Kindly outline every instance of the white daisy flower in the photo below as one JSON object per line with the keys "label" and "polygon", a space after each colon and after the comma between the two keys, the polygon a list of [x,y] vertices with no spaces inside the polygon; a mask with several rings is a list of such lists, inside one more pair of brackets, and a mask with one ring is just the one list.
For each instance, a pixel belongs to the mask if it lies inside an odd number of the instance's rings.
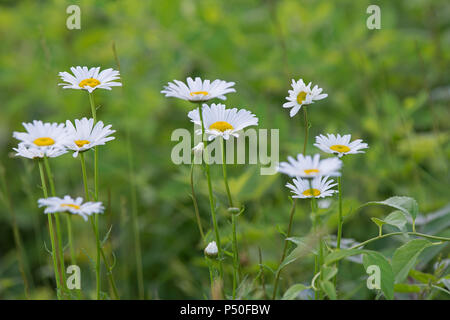
{"label": "white daisy flower", "polygon": [[86,221],[90,215],[103,213],[104,208],[101,202],[87,202],[83,203],[83,198],[79,197],[75,199],[71,198],[71,197],[67,195],[64,198],[54,197],[38,199],[38,207],[46,207],[44,213],[48,214],[52,213],[63,212],[67,212],[79,215]]}
{"label": "white daisy flower", "polygon": [[232,87],[236,84],[233,82],[228,82],[221,80],[214,80],[211,84],[210,80],[202,80],[198,76],[194,80],[188,76],[187,81],[187,86],[184,82],[177,80],[168,83],[161,92],[165,94],[166,97],[174,97],[189,101],[207,101],[211,99],[216,98],[223,100],[226,100],[225,94],[237,91]]}
{"label": "white daisy flower", "polygon": [[289,101],[283,104],[283,108],[292,108],[290,111],[290,118],[296,115],[303,105],[311,104],[315,101],[320,100],[325,98],[329,95],[321,92],[324,90],[316,85],[311,89],[311,82],[306,86],[302,79],[301,79],[296,82],[293,78],[292,81],[292,90],[288,90],[289,96],[285,98]]}
{"label": "white daisy flower", "polygon": [[295,194],[292,198],[309,198],[313,197],[318,198],[323,198],[331,196],[339,191],[331,189],[337,185],[332,179],[328,180],[328,175],[323,177],[317,177],[311,180],[307,179],[297,178],[292,179],[294,184],[287,183],[286,186]]}
{"label": "white daisy flower", "polygon": [[[258,118],[249,111],[242,109],[238,110],[237,108],[230,109],[226,109],[226,106],[222,104],[214,104],[214,103],[209,106],[207,104],[203,104],[202,110],[202,114],[205,131],[208,136],[208,140],[212,140],[220,136],[227,140],[228,140],[230,136],[239,137],[239,131],[249,126],[258,125]],[[194,124],[201,126],[201,123],[199,115],[199,108],[198,108],[189,112],[188,116]],[[201,128],[195,131],[196,134],[201,135],[202,131]]]}
{"label": "white daisy flower", "polygon": [[315,137],[316,141],[314,145],[323,151],[327,153],[331,153],[336,154],[340,157],[347,154],[365,153],[361,149],[369,148],[368,147],[367,143],[361,143],[364,140],[358,139],[350,143],[351,136],[350,134],[342,136],[341,137],[338,133],[336,137],[334,134],[327,134],[327,136],[321,135]]}
{"label": "white daisy flower", "polygon": [[115,139],[115,137],[109,136],[117,131],[111,129],[110,131],[111,125],[104,126],[103,122],[99,121],[94,125],[94,120],[92,119],[82,118],[81,120],[75,119],[75,127],[71,121],[67,120],[66,124],[68,139],[67,137],[66,147],[74,152],[73,157],[77,157],[79,152],[83,152],[88,150],[94,147],[99,145],[103,145],[107,142]]}
{"label": "white daisy flower", "polygon": [[215,241],[211,241],[207,246],[204,251],[205,255],[212,258],[216,257],[218,254],[218,248]]}
{"label": "white daisy flower", "polygon": [[33,159],[46,157],[50,158],[57,157],[63,154],[67,153],[67,149],[66,149],[62,147],[55,147],[41,148],[34,146],[28,146],[23,143],[20,143],[17,148],[12,149],[16,152],[15,156],[26,157],[24,158]]}
{"label": "white daisy flower", "polygon": [[[13,137],[21,141],[20,145],[21,144],[27,147],[33,147],[39,149],[43,153],[52,153],[49,149],[57,148],[58,149],[64,148],[64,143],[66,142],[67,136],[66,130],[64,124],[52,123],[44,123],[41,121],[34,120],[33,123],[22,123],[27,132],[13,132]],[[25,149],[21,148],[22,152]]]}
{"label": "white daisy flower", "polygon": [[288,157],[288,162],[283,162],[279,164],[277,168],[278,172],[286,174],[292,177],[313,178],[327,175],[328,176],[340,176],[340,170],[342,166],[342,161],[336,157],[320,160],[320,155],[315,153],[314,157],[309,156],[303,156],[303,154],[298,154],[297,159],[292,157]]}
{"label": "white daisy flower", "polygon": [[116,86],[121,86],[123,85],[119,82],[114,81],[120,79],[119,72],[111,68],[106,69],[100,72],[100,67],[94,67],[89,69],[85,66],[82,67],[78,66],[76,67],[72,67],[70,68],[73,74],[73,75],[67,72],[60,72],[59,75],[64,82],[59,84],[63,86],[64,89],[68,88],[71,89],[82,89],[86,90],[90,93],[99,88],[104,89],[111,90],[111,87]]}

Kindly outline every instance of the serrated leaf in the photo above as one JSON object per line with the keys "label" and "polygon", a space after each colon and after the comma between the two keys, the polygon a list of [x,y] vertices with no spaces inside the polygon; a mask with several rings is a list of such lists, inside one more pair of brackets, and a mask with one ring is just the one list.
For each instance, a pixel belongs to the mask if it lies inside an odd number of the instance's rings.
{"label": "serrated leaf", "polygon": [[294,284],[285,292],[282,298],[282,300],[293,300],[297,297],[300,292],[304,290],[308,289],[310,288],[302,284]]}
{"label": "serrated leaf", "polygon": [[424,249],[432,245],[430,241],[422,239],[415,239],[408,242],[397,249],[394,253],[392,260],[392,268],[394,272],[395,276],[395,282],[400,283],[405,280],[409,272],[414,266],[418,256]]}
{"label": "serrated leaf", "polygon": [[335,300],[337,299],[335,287],[334,287],[333,283],[327,280],[319,282],[322,289],[327,295],[330,299],[331,300]]}
{"label": "serrated leaf", "polygon": [[371,205],[384,205],[389,206],[398,210],[399,210],[404,213],[411,216],[412,219],[415,220],[418,213],[418,205],[415,199],[408,197],[399,196],[395,196],[382,201],[372,201],[365,204],[362,206]]}
{"label": "serrated leaf", "polygon": [[380,268],[380,272],[381,290],[386,298],[386,299],[391,300],[394,298],[394,274],[391,265],[387,259],[381,254],[377,252],[368,250],[364,250],[363,261],[364,266],[366,270],[371,265],[375,265]]}

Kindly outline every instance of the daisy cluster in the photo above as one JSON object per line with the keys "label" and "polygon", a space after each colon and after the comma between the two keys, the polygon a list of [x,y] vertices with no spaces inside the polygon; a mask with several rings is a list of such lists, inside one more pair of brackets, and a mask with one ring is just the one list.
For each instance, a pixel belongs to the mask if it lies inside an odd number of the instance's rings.
{"label": "daisy cluster", "polygon": [[[298,154],[296,158],[289,156],[287,162],[283,162],[279,164],[277,170],[282,173],[294,178],[292,182],[285,185],[294,193],[293,198],[324,198],[332,195],[338,191],[333,189],[337,184],[328,177],[336,177],[341,175],[341,170],[343,163],[341,159],[344,155],[360,153],[363,153],[362,149],[368,148],[368,145],[360,139],[351,142],[351,135],[329,134],[325,135],[321,135],[315,137],[315,146],[325,153],[337,155],[336,157],[321,159],[319,154],[311,155]],[[301,108],[312,104],[316,101],[326,98],[328,95],[322,92],[324,90],[316,85],[311,88],[311,81],[307,86],[301,78],[299,81],[292,80],[292,90],[289,90],[289,95],[285,98],[289,101],[283,104],[283,108],[291,108],[290,113],[291,118],[299,112]]]}
{"label": "daisy cluster", "polygon": [[[32,159],[56,158],[69,152],[73,152],[73,157],[77,157],[79,153],[85,152],[115,139],[113,135],[116,131],[111,129],[111,125],[106,125],[101,121],[96,122],[93,118],[83,118],[72,121],[68,120],[64,123],[53,123],[36,120],[30,123],[23,123],[26,132],[13,132],[13,137],[20,141],[14,149],[16,156]],[[90,94],[97,89],[111,90],[111,87],[123,85],[118,81],[119,72],[110,68],[101,71],[99,67],[90,68],[77,66],[71,68],[72,74],[60,71],[59,75],[63,82],[59,84],[65,89],[85,90]],[[39,199],[38,203],[39,207],[46,207],[44,213],[51,213],[66,212],[79,215],[86,220],[88,216],[94,213],[102,213],[104,209],[101,202],[87,202],[83,203],[83,199],[79,197],[74,199],[69,196],[62,198],[55,197]]]}

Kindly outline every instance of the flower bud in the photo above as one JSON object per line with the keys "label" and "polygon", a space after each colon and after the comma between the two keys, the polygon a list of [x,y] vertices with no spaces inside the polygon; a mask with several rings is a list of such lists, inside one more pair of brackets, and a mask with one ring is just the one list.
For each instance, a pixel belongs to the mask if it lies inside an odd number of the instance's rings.
{"label": "flower bud", "polygon": [[204,251],[205,255],[210,258],[214,258],[217,257],[218,253],[218,248],[215,241],[211,241],[207,246]]}
{"label": "flower bud", "polygon": [[231,207],[229,209],[228,207],[228,212],[232,214],[239,214],[241,210],[239,209],[241,208]]}

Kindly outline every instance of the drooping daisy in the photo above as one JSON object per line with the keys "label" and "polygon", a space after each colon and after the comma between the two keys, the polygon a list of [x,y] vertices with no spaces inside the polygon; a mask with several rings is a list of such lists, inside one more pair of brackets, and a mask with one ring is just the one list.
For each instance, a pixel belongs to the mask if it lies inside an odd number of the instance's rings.
{"label": "drooping daisy", "polygon": [[78,153],[86,151],[94,147],[99,145],[103,145],[107,142],[116,138],[111,136],[109,136],[117,131],[111,129],[110,131],[111,125],[104,126],[103,122],[99,121],[94,125],[94,120],[92,119],[82,118],[81,120],[75,119],[75,127],[70,120],[66,121],[67,134],[68,136],[67,138],[66,147],[74,152],[73,157],[77,157]]}
{"label": "drooping daisy", "polygon": [[111,68],[106,69],[100,72],[100,67],[94,67],[89,69],[85,66],[82,67],[78,66],[76,67],[72,67],[70,68],[73,74],[73,75],[67,72],[60,72],[59,75],[64,82],[59,84],[63,86],[64,89],[68,88],[71,89],[82,89],[86,90],[90,93],[99,88],[104,89],[111,90],[111,87],[116,86],[122,86],[121,82],[114,81],[120,79],[119,71],[117,71]]}
{"label": "drooping daisy", "polygon": [[49,213],[66,212],[79,215],[86,221],[90,215],[103,213],[104,208],[101,202],[87,202],[83,203],[83,198],[79,197],[75,199],[71,198],[71,197],[67,195],[62,198],[57,197],[43,198],[38,200],[38,207],[46,207],[44,213],[49,214]]}
{"label": "drooping daisy", "polygon": [[324,198],[332,195],[339,191],[331,189],[338,184],[331,179],[327,176],[323,177],[317,177],[311,180],[311,185],[309,179],[295,178],[293,180],[293,184],[287,182],[286,186],[295,194],[292,198],[309,198],[313,197],[318,198]]}
{"label": "drooping daisy", "polygon": [[342,136],[338,133],[336,137],[334,134],[327,134],[327,136],[321,135],[315,137],[316,141],[314,145],[323,151],[327,153],[331,153],[336,154],[340,157],[347,154],[365,153],[360,149],[364,149],[368,148],[367,143],[361,143],[364,140],[358,139],[350,143],[351,136],[350,134]]}
{"label": "drooping daisy", "polygon": [[[208,140],[212,140],[218,137],[222,137],[227,140],[230,136],[239,137],[239,131],[249,126],[258,125],[258,118],[249,111],[242,109],[238,110],[237,108],[230,109],[226,109],[226,106],[222,104],[214,104],[214,103],[209,106],[207,104],[203,104],[202,110],[202,114],[205,132],[208,136]],[[189,111],[188,116],[194,124],[201,126],[201,123],[199,113],[199,108]],[[201,135],[202,131],[201,128],[196,130],[196,134]]]}
{"label": "drooping daisy", "polygon": [[33,159],[47,157],[51,158],[60,156],[61,155],[67,153],[67,149],[63,147],[56,147],[40,148],[32,145],[28,146],[23,143],[20,143],[17,148],[12,148],[16,152],[15,156],[26,157],[24,158]]}
{"label": "drooping daisy", "polygon": [[303,156],[303,154],[298,154],[297,159],[292,157],[288,157],[288,162],[283,162],[279,164],[277,168],[278,172],[286,174],[292,177],[313,178],[323,176],[340,176],[340,170],[342,166],[342,161],[336,157],[320,160],[320,155],[315,153],[314,157],[309,156]]}
{"label": "drooping daisy", "polygon": [[211,83],[210,80],[203,80],[197,76],[194,80],[188,76],[187,81],[187,86],[184,82],[177,80],[168,83],[161,92],[167,97],[174,97],[189,101],[207,101],[211,99],[216,98],[223,100],[226,100],[225,94],[237,91],[232,87],[236,84],[233,82],[228,82],[221,80],[215,80]]}
{"label": "drooping daisy", "polygon": [[306,86],[302,79],[301,79],[296,82],[293,78],[292,81],[292,90],[288,90],[289,96],[285,98],[289,101],[283,104],[283,108],[291,108],[290,113],[290,118],[296,115],[303,105],[311,104],[315,101],[320,100],[325,98],[329,95],[321,92],[324,90],[316,85],[311,89],[311,82]]}
{"label": "drooping daisy", "polygon": [[34,120],[33,123],[22,123],[27,132],[13,132],[13,137],[21,141],[24,146],[28,147],[32,146],[39,149],[40,151],[46,153],[48,149],[57,148],[64,148],[64,144],[67,138],[67,133],[64,124],[52,123],[44,123],[41,121]]}

